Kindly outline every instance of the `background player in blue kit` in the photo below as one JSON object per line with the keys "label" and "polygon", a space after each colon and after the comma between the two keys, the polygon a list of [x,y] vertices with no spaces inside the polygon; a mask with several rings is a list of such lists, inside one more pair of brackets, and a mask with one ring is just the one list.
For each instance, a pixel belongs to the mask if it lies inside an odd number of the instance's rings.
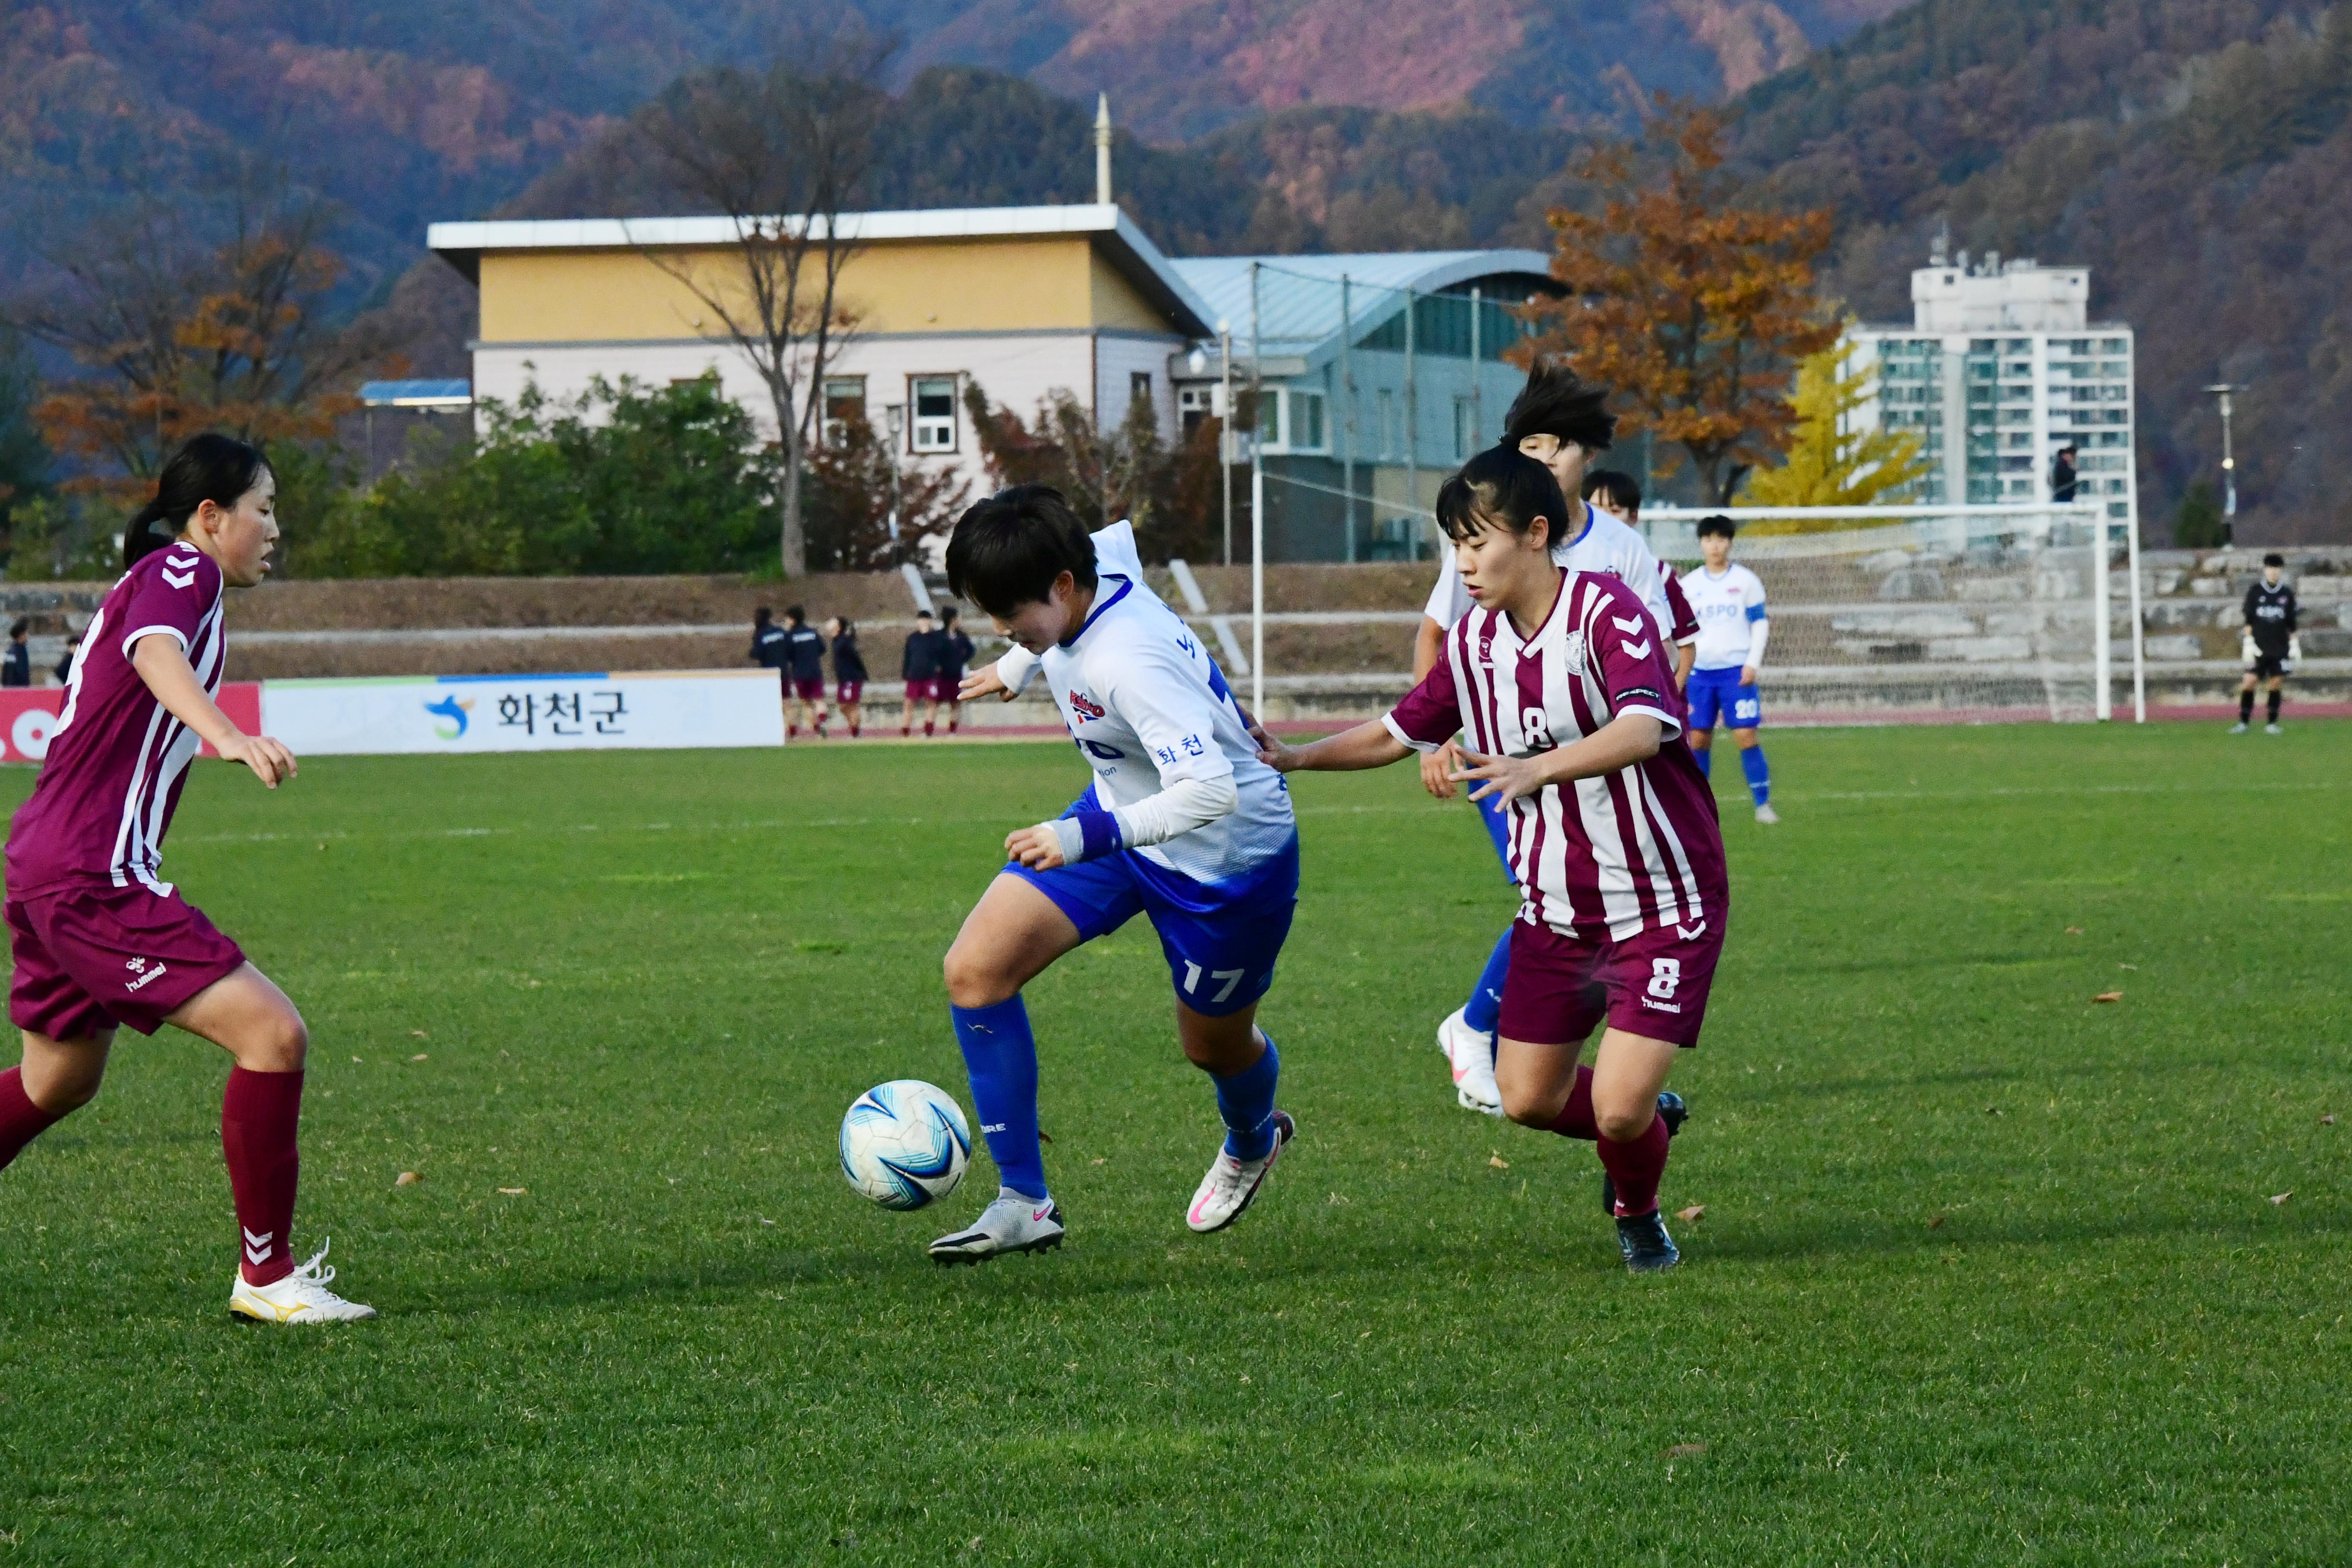
{"label": "background player in blue kit", "polygon": [[1760,694],[1757,683],[1769,632],[1764,586],[1753,572],[1729,561],[1736,525],[1719,513],[1701,520],[1696,530],[1704,563],[1681,578],[1682,591],[1700,622],[1696,663],[1685,689],[1688,710],[1686,737],[1703,773],[1710,771],[1712,732],[1719,719],[1732,729],[1759,823],[1770,825],[1780,821],[1769,803],[1769,773],[1758,732],[1761,723]]}
{"label": "background player in blue kit", "polygon": [[1275,1104],[1280,1057],[1254,1020],[1291,922],[1298,883],[1298,838],[1286,784],[1264,761],[1221,672],[1181,619],[1145,585],[1130,528],[1123,521],[1090,536],[1058,490],[1014,486],[970,509],[957,524],[946,557],[952,591],[983,609],[1014,648],[965,682],[962,696],[1013,695],[1042,668],[1074,741],[1096,773],[1092,785],[1060,817],[1007,836],[1008,862],[969,916],[946,956],[943,973],[982,1131],[1000,1173],[1000,1192],[974,1225],[932,1242],[930,1255],[943,1262],[971,1262],[1059,1245],[1065,1220],[1045,1183],[1036,1118],[1037,1058],[1021,987],[1066,952],[1144,912],[1159,935],[1176,991],[1177,1030],[1186,1057],[1211,1075],[1226,1135],[1184,1216],[1194,1232],[1221,1230],[1246,1210],[1295,1129]]}

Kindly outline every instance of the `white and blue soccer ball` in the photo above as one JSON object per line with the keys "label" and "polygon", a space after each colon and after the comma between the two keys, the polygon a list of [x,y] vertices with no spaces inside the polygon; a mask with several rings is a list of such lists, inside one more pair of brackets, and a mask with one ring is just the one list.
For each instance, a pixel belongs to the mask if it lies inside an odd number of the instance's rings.
{"label": "white and blue soccer ball", "polygon": [[859,1097],[845,1114],[839,1136],[840,1163],[846,1180],[862,1194],[887,1208],[914,1210],[950,1194],[961,1182],[971,1155],[971,1132],[964,1113],[951,1096],[928,1082],[903,1079],[880,1084]]}

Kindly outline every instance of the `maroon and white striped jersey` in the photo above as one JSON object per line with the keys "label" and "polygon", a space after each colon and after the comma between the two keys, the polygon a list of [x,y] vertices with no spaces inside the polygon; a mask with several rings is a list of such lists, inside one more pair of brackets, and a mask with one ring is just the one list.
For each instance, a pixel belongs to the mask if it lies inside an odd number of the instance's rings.
{"label": "maroon and white striped jersey", "polygon": [[1507,614],[1476,609],[1447,631],[1436,666],[1384,721],[1402,744],[1432,752],[1459,731],[1473,751],[1525,757],[1594,734],[1621,713],[1648,713],[1665,729],[1665,742],[1654,757],[1617,772],[1545,789],[1512,803],[1510,866],[1525,895],[1521,918],[1567,932],[1622,940],[1645,928],[1675,924],[1687,930],[1724,917],[1728,885],[1713,793],[1681,738],[1683,712],[1657,625],[1634,590],[1612,576],[1562,570],[1560,595],[1543,626],[1522,641]]}
{"label": "maroon and white striped jersey", "polygon": [[223,577],[215,562],[183,542],[146,554],[112,587],[83,635],[68,676],[67,697],[33,794],[13,819],[5,850],[7,886],[12,898],[68,881],[96,880],[170,892],[157,876],[162,844],[200,740],[162,707],[130,661],[132,646],[146,635],[166,635],[178,642],[207,693],[217,696],[224,665]]}

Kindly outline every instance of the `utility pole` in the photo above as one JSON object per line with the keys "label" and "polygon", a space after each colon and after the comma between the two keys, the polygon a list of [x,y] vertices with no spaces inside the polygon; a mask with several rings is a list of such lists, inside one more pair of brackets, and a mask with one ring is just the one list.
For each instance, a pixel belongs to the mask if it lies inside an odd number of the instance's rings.
{"label": "utility pole", "polygon": [[1223,565],[1233,565],[1233,514],[1231,487],[1234,420],[1234,408],[1231,359],[1232,339],[1229,321],[1221,317],[1216,325],[1220,342],[1221,384],[1220,463],[1220,481],[1223,519]]}
{"label": "utility pole", "polygon": [[1096,201],[1097,205],[1109,205],[1113,202],[1112,166],[1112,125],[1106,92],[1098,95],[1098,110],[1092,135],[1096,154]]}
{"label": "utility pole", "polygon": [[1264,712],[1264,591],[1265,478],[1262,451],[1265,433],[1261,427],[1265,402],[1262,387],[1260,282],[1261,263],[1253,259],[1250,269],[1252,366],[1251,519],[1252,649],[1253,717],[1262,720]]}
{"label": "utility pole", "polygon": [[1485,427],[1483,422],[1483,389],[1480,359],[1482,292],[1475,284],[1470,292],[1470,353],[1471,400],[1473,426],[1469,446],[1472,454],[1483,448]]}
{"label": "utility pole", "polygon": [[1350,279],[1346,273],[1340,277],[1341,331],[1339,348],[1341,383],[1347,401],[1342,434],[1345,547],[1343,559],[1351,563],[1357,560],[1356,542],[1355,448],[1358,394],[1352,372],[1350,341],[1352,336]]}
{"label": "utility pole", "polygon": [[889,404],[885,406],[886,425],[890,455],[891,501],[888,516],[888,533],[894,566],[901,563],[901,482],[899,464],[899,449],[904,432],[906,408],[903,404]]}
{"label": "utility pole", "polygon": [[1408,491],[1407,503],[1414,521],[1412,553],[1416,559],[1422,536],[1417,455],[1416,305],[1414,292],[1410,289],[1404,289],[1404,440]]}
{"label": "utility pole", "polygon": [[2224,480],[2223,530],[2225,548],[2234,543],[2234,518],[2238,510],[2234,467],[2232,419],[2232,395],[2248,389],[2244,384],[2208,384],[2202,391],[2218,397],[2222,431],[2223,453],[2221,465]]}

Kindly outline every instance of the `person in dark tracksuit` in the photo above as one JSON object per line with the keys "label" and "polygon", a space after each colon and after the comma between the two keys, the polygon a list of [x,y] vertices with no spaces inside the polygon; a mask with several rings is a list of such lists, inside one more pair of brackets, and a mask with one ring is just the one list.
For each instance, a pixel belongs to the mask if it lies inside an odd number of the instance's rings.
{"label": "person in dark tracksuit", "polygon": [[827,648],[824,634],[808,625],[803,606],[788,606],[784,632],[784,653],[793,705],[788,711],[787,738],[796,735],[802,720],[814,710],[813,731],[817,740],[826,739],[824,658]]}
{"label": "person in dark tracksuit", "polygon": [[975,650],[973,642],[958,625],[958,610],[951,606],[943,611],[939,638],[940,650],[938,686],[940,700],[948,706],[948,731],[953,734],[959,730],[961,708],[960,688]]}
{"label": "person in dark tracksuit", "polygon": [[25,688],[32,685],[27,638],[30,621],[20,616],[11,625],[4,662],[0,662],[0,687]]}
{"label": "person in dark tracksuit", "polygon": [[774,622],[772,608],[763,605],[756,609],[752,637],[748,657],[754,664],[778,671],[780,703],[788,714],[791,696],[789,677],[785,673],[787,662],[784,629]]}
{"label": "person in dark tracksuit", "polygon": [[2249,731],[2257,684],[2267,682],[2267,734],[2282,734],[2280,717],[2284,681],[2299,655],[2296,599],[2294,588],[2283,581],[2284,556],[2275,552],[2264,555],[2262,580],[2250,586],[2242,605],[2242,647],[2246,664],[2239,699],[2239,718],[2231,733],[2243,733]]}
{"label": "person in dark tracksuit", "polygon": [[862,730],[862,690],[868,675],[857,646],[855,622],[838,616],[826,623],[825,633],[831,643],[836,702],[852,739],[858,738]]}
{"label": "person in dark tracksuit", "polygon": [[910,735],[919,707],[923,709],[923,731],[927,737],[933,735],[940,693],[939,679],[942,644],[929,610],[918,612],[915,630],[907,638],[902,658],[902,678],[905,682],[905,705],[902,714],[902,739]]}

